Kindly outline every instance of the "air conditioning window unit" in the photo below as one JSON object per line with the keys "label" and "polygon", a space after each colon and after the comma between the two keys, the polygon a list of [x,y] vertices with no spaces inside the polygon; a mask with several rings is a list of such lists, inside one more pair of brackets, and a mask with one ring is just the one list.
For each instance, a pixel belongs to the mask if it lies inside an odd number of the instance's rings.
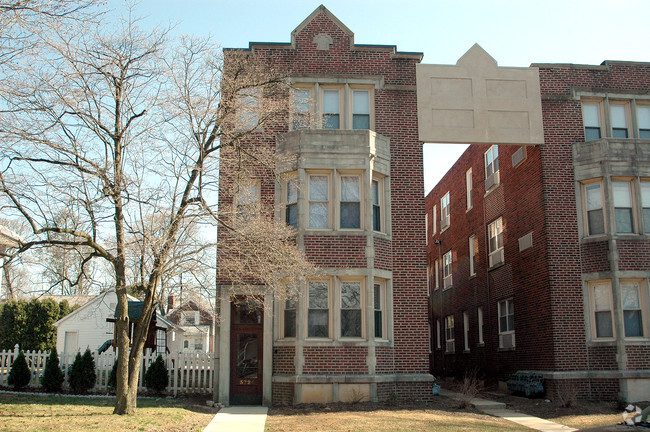
{"label": "air conditioning window unit", "polygon": [[489,258],[489,267],[492,267],[496,265],[500,264],[504,262],[504,249],[502,248],[490,253]]}
{"label": "air conditioning window unit", "polygon": [[499,334],[499,348],[504,349],[511,349],[515,347],[515,334],[513,333],[507,333],[503,334]]}
{"label": "air conditioning window unit", "polygon": [[486,178],[485,187],[486,191],[490,189],[494,186],[499,184],[500,180],[499,170]]}
{"label": "air conditioning window unit", "polygon": [[522,146],[518,150],[513,153],[512,158],[512,166],[515,167],[525,160],[526,158],[526,148]]}
{"label": "air conditioning window unit", "polygon": [[455,341],[447,341],[446,344],[446,353],[454,353],[455,351]]}

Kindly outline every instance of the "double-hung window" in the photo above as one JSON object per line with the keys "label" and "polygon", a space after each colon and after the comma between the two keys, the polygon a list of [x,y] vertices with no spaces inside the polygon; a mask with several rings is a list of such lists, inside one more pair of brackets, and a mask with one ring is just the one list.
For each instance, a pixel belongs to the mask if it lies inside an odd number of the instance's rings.
{"label": "double-hung window", "polygon": [[435,260],[434,265],[435,270],[434,273],[435,280],[434,284],[434,288],[435,290],[439,289],[439,285],[440,269],[439,270],[440,265],[440,261],[439,260]]}
{"label": "double-hung window", "polygon": [[644,233],[650,233],[650,180],[642,180],[640,183],[641,192],[642,210],[642,214],[644,226]]}
{"label": "double-hung window", "polygon": [[446,289],[452,287],[452,275],[453,269],[452,252],[451,250],[443,255],[443,288]]}
{"label": "double-hung window", "polygon": [[489,263],[489,268],[504,262],[503,237],[503,230],[502,219],[501,217],[489,224],[488,229],[489,243],[488,241],[489,253],[488,259]]}
{"label": "double-hung window", "polygon": [[353,90],[353,114],[352,123],[353,129],[370,129],[370,115],[369,90]]}
{"label": "double-hung window", "polygon": [[252,180],[242,182],[237,185],[237,190],[235,198],[236,204],[237,214],[245,220],[255,217],[259,214],[260,206],[260,182]]}
{"label": "double-hung window", "polygon": [[340,284],[340,299],[341,303],[340,316],[340,324],[341,338],[358,338],[362,337],[362,309],[361,294],[362,286],[361,282],[342,281]]}
{"label": "double-hung window", "polygon": [[375,282],[373,288],[374,312],[374,335],[376,339],[387,339],[386,330],[385,310],[386,308],[385,282]]}
{"label": "double-hung window", "polygon": [[499,169],[498,146],[494,145],[487,150],[484,155],[485,163],[485,177],[486,175],[485,187],[486,191],[490,189],[494,186],[499,184],[500,180],[499,175]]}
{"label": "double-hung window", "polygon": [[583,185],[585,197],[587,230],[587,235],[597,235],[605,233],[605,228],[603,207],[602,184],[599,180],[598,182]]}
{"label": "double-hung window", "polygon": [[311,106],[312,94],[311,96],[312,89],[308,88],[293,88],[293,111],[292,128],[293,130],[304,129],[308,129],[311,125]]}
{"label": "double-hung window", "polygon": [[285,301],[283,313],[283,338],[296,338],[296,320],[297,300],[294,298],[290,298]]}
{"label": "double-hung window", "polygon": [[466,209],[469,210],[472,208],[472,190],[473,186],[472,181],[472,170],[471,168],[466,171]]}
{"label": "double-hung window", "polygon": [[340,91],[337,89],[324,89],[322,95],[322,123],[324,129],[340,129]]}
{"label": "double-hung window", "polygon": [[329,176],[326,174],[311,174],[309,177],[309,228],[329,228]]}
{"label": "double-hung window", "polygon": [[295,228],[297,228],[298,224],[298,207],[297,203],[298,197],[297,181],[297,177],[294,176],[287,181],[286,186],[286,205],[285,212],[286,224]]}
{"label": "double-hung window", "polygon": [[436,234],[437,232],[437,205],[434,205],[433,207],[432,218],[432,236]]}
{"label": "double-hung window", "polygon": [[454,321],[454,315],[449,315],[445,317],[445,343],[446,341],[445,352],[448,353],[455,353],[455,344]]}
{"label": "double-hung window", "polygon": [[463,314],[463,324],[464,346],[464,351],[467,351],[466,352],[470,350],[469,341],[469,316],[468,312],[464,311]]}
{"label": "double-hung window", "polygon": [[329,322],[329,290],[330,284],[326,281],[310,281],[308,284],[308,337],[313,338],[329,338],[329,331],[330,327]]}
{"label": "double-hung window", "polygon": [[628,181],[612,181],[612,187],[614,199],[614,205],[616,228],[616,233],[634,233],[634,226],[633,209],[631,195],[631,183]]}
{"label": "double-hung window", "polygon": [[639,131],[639,138],[644,139],[650,139],[650,105],[637,105],[636,109],[637,111],[637,120]]}
{"label": "double-hung window", "polygon": [[480,345],[484,345],[484,334],[483,332],[484,314],[482,306],[477,308],[478,332],[478,344]]}
{"label": "double-hung window", "polygon": [[629,105],[626,103],[622,103],[610,102],[610,118],[612,130],[612,137],[617,138],[629,138],[628,125],[628,119],[627,111]]}
{"label": "double-hung window", "polygon": [[611,281],[597,281],[589,283],[590,301],[593,313],[592,317],[593,321],[593,335],[595,339],[614,338],[612,299]]}
{"label": "double-hung window", "polygon": [[360,176],[356,175],[340,175],[340,228],[345,229],[359,229],[361,221],[361,210],[360,187]]}
{"label": "double-hung window", "polygon": [[450,194],[448,191],[442,198],[440,203],[441,207],[441,231],[447,228],[450,224]]}
{"label": "double-hung window", "polygon": [[504,349],[510,349],[515,347],[515,340],[514,333],[515,335],[514,322],[514,303],[512,298],[498,302],[498,311],[499,321],[498,325],[499,329],[499,348]]}
{"label": "double-hung window", "polygon": [[244,89],[239,92],[240,111],[239,112],[239,129],[244,130],[255,128],[259,123],[259,113],[261,105],[261,88],[255,87],[257,88],[252,88]]}
{"label": "double-hung window", "polygon": [[470,276],[476,276],[476,256],[478,247],[478,240],[476,235],[470,236],[468,241],[469,253],[469,265],[470,269],[469,270]]}
{"label": "double-hung window", "polygon": [[382,187],[381,181],[377,179],[373,179],[371,184],[372,200],[372,215],[373,231],[382,232],[382,214],[381,210],[382,196]]}
{"label": "double-hung window", "polygon": [[642,304],[642,293],[639,281],[621,280],[620,283],[621,295],[621,299],[623,314],[625,337],[644,337],[644,324]]}
{"label": "double-hung window", "polygon": [[583,102],[583,119],[585,131],[585,140],[587,141],[599,139],[601,138],[600,111],[600,104],[597,102]]}

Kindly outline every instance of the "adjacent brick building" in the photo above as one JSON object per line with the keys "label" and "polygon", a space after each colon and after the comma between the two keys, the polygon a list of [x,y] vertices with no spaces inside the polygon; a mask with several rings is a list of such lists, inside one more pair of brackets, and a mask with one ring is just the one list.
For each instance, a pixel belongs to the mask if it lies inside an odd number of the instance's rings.
{"label": "adjacent brick building", "polygon": [[543,373],[547,394],[565,382],[576,386],[583,397],[637,400],[650,400],[650,63],[606,62],[598,66],[551,64],[531,65],[539,69],[544,137],[543,145],[520,147],[515,145],[471,146],[426,197],[429,280],[432,333],[432,373],[461,375],[475,367],[488,376],[504,380],[517,370]]}
{"label": "adjacent brick building", "polygon": [[[430,398],[432,377],[429,373],[429,330],[428,326],[422,164],[422,142],[418,140],[416,68],[423,54],[399,52],[395,46],[355,45],[353,33],[321,5],[292,32],[291,43],[251,43],[247,50],[227,50],[226,55],[241,51],[289,76],[291,87],[289,97],[290,113],[283,124],[257,132],[250,146],[266,145],[278,155],[292,155],[277,166],[286,180],[280,186],[268,172],[251,175],[251,195],[297,230],[296,242],[310,260],[321,268],[321,276],[303,281],[298,298],[272,304],[273,313],[249,322],[237,321],[227,299],[222,300],[219,335],[221,347],[218,398],[223,403],[290,403],[365,400],[385,400],[392,396],[420,399]],[[233,199],[224,192],[219,200],[224,205]],[[221,287],[227,287],[227,280],[219,280]],[[264,302],[274,303],[268,295]]]}

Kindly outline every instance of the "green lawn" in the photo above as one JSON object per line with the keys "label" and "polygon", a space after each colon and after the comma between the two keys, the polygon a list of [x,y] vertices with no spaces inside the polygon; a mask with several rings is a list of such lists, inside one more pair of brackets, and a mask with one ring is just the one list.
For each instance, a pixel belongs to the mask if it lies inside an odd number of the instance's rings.
{"label": "green lawn", "polygon": [[112,414],[114,402],[114,398],[74,398],[51,396],[44,397],[0,394],[0,431],[32,432],[43,431],[107,431],[115,432],[124,431],[146,431],[169,432],[202,431],[215,415],[217,410],[200,405],[194,401],[179,399],[139,399],[136,416],[118,416]]}

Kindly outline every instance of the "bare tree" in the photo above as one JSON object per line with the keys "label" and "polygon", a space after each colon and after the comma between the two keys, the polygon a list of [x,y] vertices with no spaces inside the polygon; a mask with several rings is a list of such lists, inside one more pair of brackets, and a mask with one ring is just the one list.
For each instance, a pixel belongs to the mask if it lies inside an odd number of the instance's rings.
{"label": "bare tree", "polygon": [[[296,250],[290,229],[273,221],[273,212],[260,213],[256,218],[233,219],[230,205],[217,210],[216,202],[220,187],[234,188],[252,172],[261,170],[272,176],[275,159],[267,152],[251,150],[240,145],[260,128],[273,126],[279,117],[286,116],[287,92],[285,81],[265,65],[256,63],[244,54],[230,56],[226,67],[220,54],[208,40],[185,39],[173,45],[164,32],[143,33],[133,21],[126,21],[113,34],[87,28],[49,42],[50,51],[7,83],[11,91],[4,93],[0,123],[0,209],[10,217],[20,217],[29,224],[32,234],[21,251],[44,245],[74,248],[82,255],[82,264],[102,259],[110,264],[118,300],[116,330],[118,345],[117,396],[115,414],[135,413],[139,369],[149,323],[154,312],[162,279],[179,263],[186,262],[214,244],[214,237],[202,240],[197,234],[214,231],[216,226],[231,233],[233,260],[254,259],[258,266],[255,274],[248,264],[232,265],[249,273],[241,282],[259,290],[260,285],[282,297],[298,278],[314,270]],[[143,294],[143,308],[132,341],[129,337],[127,286],[137,284]],[[230,181],[218,183],[220,153],[224,152],[238,155],[236,164],[229,164]],[[257,112],[254,124],[245,115],[251,88],[264,99],[263,108]],[[74,225],[61,224],[55,216],[65,209],[75,215]]]}

